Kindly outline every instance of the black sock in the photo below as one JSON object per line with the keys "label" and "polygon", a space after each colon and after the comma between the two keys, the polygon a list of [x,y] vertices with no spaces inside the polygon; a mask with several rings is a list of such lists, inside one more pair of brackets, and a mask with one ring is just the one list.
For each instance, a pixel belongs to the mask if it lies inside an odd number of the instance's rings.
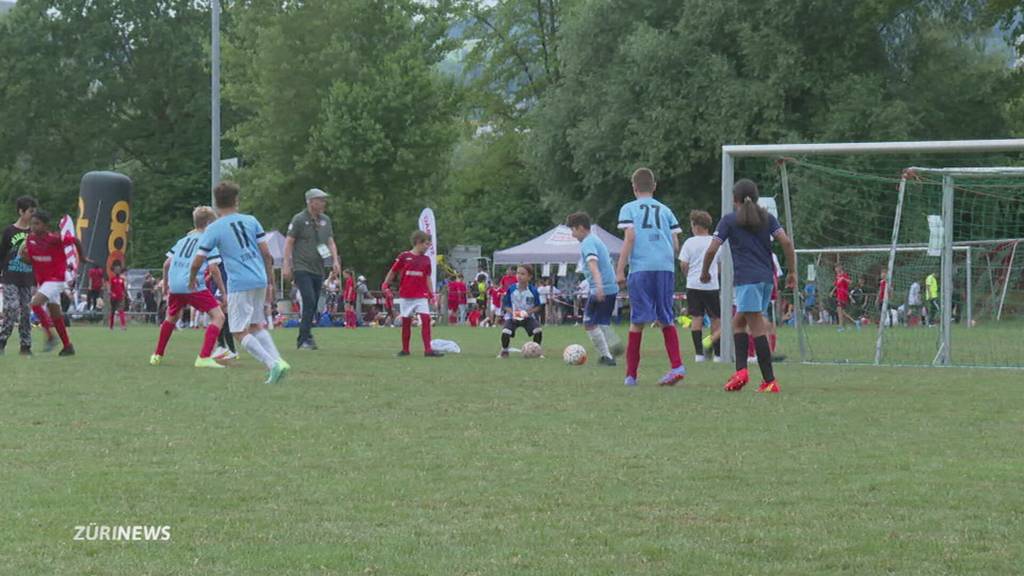
{"label": "black sock", "polygon": [[502,333],[501,338],[501,342],[502,348],[503,350],[507,350],[509,348],[511,337],[507,334]]}
{"label": "black sock", "polygon": [[543,333],[541,332],[535,332],[533,336],[533,340],[536,344],[540,345],[542,342]]}
{"label": "black sock", "polygon": [[739,371],[747,368],[748,346],[748,336],[746,332],[734,333],[735,361],[736,370]]}
{"label": "black sock", "polygon": [[226,321],[225,322],[218,337],[219,346],[228,348],[232,353],[236,353],[233,337]]}
{"label": "black sock", "polygon": [[763,335],[754,339],[756,354],[758,362],[763,378],[765,382],[770,382],[774,380],[772,361],[772,355],[769,342],[767,336]]}
{"label": "black sock", "polygon": [[713,346],[714,356],[719,357],[721,356],[721,348],[720,339],[718,339],[713,341]]}
{"label": "black sock", "polygon": [[694,347],[696,355],[703,355],[702,330],[698,330],[696,331],[691,331],[691,336],[693,340]]}

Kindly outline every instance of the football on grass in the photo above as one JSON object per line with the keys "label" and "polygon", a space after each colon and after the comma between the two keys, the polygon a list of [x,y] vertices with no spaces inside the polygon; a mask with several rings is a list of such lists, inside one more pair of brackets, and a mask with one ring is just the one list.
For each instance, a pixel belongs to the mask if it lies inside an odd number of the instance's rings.
{"label": "football on grass", "polygon": [[534,342],[526,342],[522,347],[522,354],[524,358],[539,358],[542,354],[542,346]]}
{"label": "football on grass", "polygon": [[576,344],[571,344],[565,348],[563,355],[563,359],[567,365],[577,366],[585,364],[587,360],[587,351],[583,346]]}

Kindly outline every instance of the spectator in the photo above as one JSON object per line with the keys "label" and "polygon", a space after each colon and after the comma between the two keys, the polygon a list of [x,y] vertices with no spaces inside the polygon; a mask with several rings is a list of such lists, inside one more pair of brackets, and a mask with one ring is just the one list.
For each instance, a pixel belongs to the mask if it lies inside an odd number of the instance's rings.
{"label": "spectator", "polygon": [[301,349],[318,349],[312,334],[312,327],[324,278],[325,264],[337,275],[341,274],[340,261],[334,239],[331,220],[325,213],[328,194],[314,187],[305,193],[306,208],[294,216],[288,228],[282,271],[284,278],[289,280],[293,278],[302,299],[302,318],[297,339],[297,347]]}

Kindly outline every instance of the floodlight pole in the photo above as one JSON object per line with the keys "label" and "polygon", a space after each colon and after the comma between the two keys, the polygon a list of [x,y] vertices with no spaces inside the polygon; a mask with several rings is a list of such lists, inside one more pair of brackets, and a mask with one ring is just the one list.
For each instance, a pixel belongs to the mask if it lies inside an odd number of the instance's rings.
{"label": "floodlight pole", "polygon": [[215,205],[213,197],[213,189],[220,180],[221,176],[220,142],[221,138],[220,81],[220,0],[211,0],[211,206]]}

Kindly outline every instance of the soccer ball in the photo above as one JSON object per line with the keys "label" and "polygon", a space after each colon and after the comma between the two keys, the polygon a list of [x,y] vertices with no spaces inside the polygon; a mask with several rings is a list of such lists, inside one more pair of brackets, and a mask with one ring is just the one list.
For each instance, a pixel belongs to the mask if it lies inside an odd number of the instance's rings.
{"label": "soccer ball", "polygon": [[521,351],[524,358],[539,358],[542,354],[542,349],[540,345],[535,342],[526,342],[522,347]]}
{"label": "soccer ball", "polygon": [[587,360],[587,351],[583,346],[576,344],[571,344],[565,348],[563,355],[563,359],[567,365],[577,366],[585,364]]}

